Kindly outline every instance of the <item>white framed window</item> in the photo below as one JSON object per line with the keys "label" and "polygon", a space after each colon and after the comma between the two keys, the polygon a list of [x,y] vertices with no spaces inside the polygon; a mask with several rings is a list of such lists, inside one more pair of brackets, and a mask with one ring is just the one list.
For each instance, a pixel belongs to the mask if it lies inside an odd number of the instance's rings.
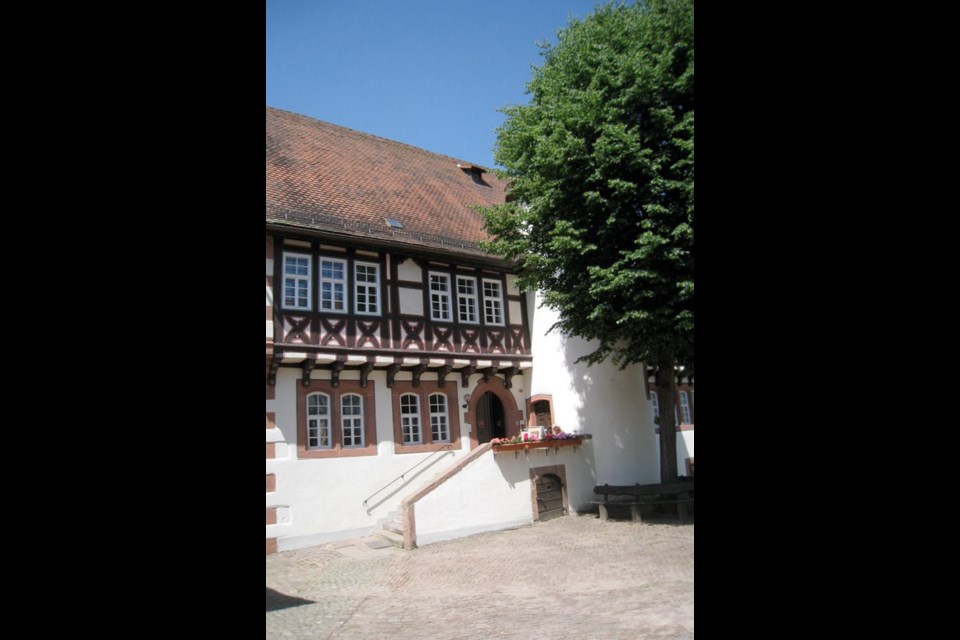
{"label": "white framed window", "polygon": [[325,258],[320,258],[320,311],[347,313],[346,286],[347,264],[345,260]]}
{"label": "white framed window", "polygon": [[438,393],[429,395],[430,413],[430,417],[433,442],[450,442],[450,435],[447,405],[447,397],[443,394]]}
{"label": "white framed window", "polygon": [[314,393],[307,396],[307,449],[327,449],[332,448],[332,436],[330,426],[330,411],[329,396],[321,393]]}
{"label": "white framed window", "polygon": [[682,424],[691,424],[692,422],[687,391],[679,391],[679,398],[681,411],[683,418]]}
{"label": "white framed window", "polygon": [[462,276],[457,276],[457,293],[459,321],[463,323],[478,323],[477,314],[477,287],[475,278]]}
{"label": "white framed window", "polygon": [[654,421],[655,425],[659,425],[660,412],[659,409],[659,400],[658,395],[656,391],[650,391],[650,398],[652,409]]}
{"label": "white framed window", "polygon": [[307,310],[311,309],[311,295],[310,278],[311,256],[302,254],[284,253],[283,260],[283,308],[288,309],[300,309]]}
{"label": "white framed window", "polygon": [[364,446],[363,404],[363,399],[360,395],[352,394],[341,395],[341,415],[342,439],[343,447],[360,447]]}
{"label": "white framed window", "polygon": [[452,319],[450,299],[450,278],[448,274],[429,272],[431,320],[449,321]]}
{"label": "white framed window", "polygon": [[379,302],[379,265],[374,263],[356,262],[354,266],[355,294],[355,310],[357,314],[372,315],[379,315],[380,311]]}
{"label": "white framed window", "polygon": [[484,313],[485,324],[500,325],[504,325],[503,310],[502,289],[500,281],[494,280],[483,279]]}
{"label": "white framed window", "polygon": [[422,444],[422,434],[420,421],[419,400],[418,396],[414,394],[403,394],[400,398],[400,406],[402,437],[403,444]]}

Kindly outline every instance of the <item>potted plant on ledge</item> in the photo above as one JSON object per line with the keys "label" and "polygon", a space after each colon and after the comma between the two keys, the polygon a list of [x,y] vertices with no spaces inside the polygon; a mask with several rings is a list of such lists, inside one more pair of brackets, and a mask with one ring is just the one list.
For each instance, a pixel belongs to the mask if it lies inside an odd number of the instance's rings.
{"label": "potted plant on ledge", "polygon": [[495,438],[490,441],[493,446],[494,453],[552,447],[558,448],[562,446],[576,446],[582,444],[583,435],[562,433],[558,434],[547,434],[540,438],[530,432],[508,438]]}

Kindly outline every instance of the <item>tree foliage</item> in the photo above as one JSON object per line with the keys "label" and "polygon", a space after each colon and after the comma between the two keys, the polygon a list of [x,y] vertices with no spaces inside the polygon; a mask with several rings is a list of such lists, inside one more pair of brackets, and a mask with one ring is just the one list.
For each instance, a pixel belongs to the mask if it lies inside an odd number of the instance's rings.
{"label": "tree foliage", "polygon": [[609,358],[622,367],[643,361],[655,367],[660,403],[660,467],[662,483],[677,480],[674,407],[674,365],[683,364],[692,372],[694,353],[694,258],[694,0],[649,0],[631,5],[607,4],[581,21],[573,20],[559,32],[556,46],[543,45],[544,62],[527,85],[530,104],[505,107],[507,121],[499,128],[495,158],[511,185],[508,203],[483,210],[492,241],[485,246],[490,252],[521,262],[521,287],[541,290],[544,304],[558,311],[557,329],[598,343],[597,350],[580,358],[590,364]]}
{"label": "tree foliage", "polygon": [[521,287],[541,290],[545,304],[559,312],[558,330],[598,342],[599,348],[581,359],[591,364],[610,358],[622,367],[643,361],[663,368],[668,363],[684,364],[692,371],[694,315],[693,249],[694,199],[694,0],[650,0],[627,6],[608,3],[581,21],[573,20],[559,32],[557,45],[542,44],[544,60],[528,84],[529,104],[504,107],[507,119],[498,131],[495,159],[504,169],[497,173],[511,182],[509,203],[483,210],[492,239],[487,250],[522,263]]}

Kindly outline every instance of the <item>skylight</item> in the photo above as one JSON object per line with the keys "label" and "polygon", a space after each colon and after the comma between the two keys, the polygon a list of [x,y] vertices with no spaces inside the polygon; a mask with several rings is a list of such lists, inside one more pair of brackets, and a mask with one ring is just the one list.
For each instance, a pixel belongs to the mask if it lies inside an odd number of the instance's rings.
{"label": "skylight", "polygon": [[399,221],[395,219],[389,218],[384,218],[387,225],[393,229],[403,229],[403,224]]}

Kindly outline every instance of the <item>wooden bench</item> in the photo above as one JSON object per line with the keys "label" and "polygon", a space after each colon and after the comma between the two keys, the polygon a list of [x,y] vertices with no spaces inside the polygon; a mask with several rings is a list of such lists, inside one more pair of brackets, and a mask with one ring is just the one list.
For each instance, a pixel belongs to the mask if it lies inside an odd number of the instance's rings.
{"label": "wooden bench", "polygon": [[619,486],[606,484],[594,487],[594,493],[603,496],[603,501],[591,501],[599,506],[600,517],[601,521],[608,521],[610,507],[630,507],[632,522],[641,522],[640,507],[646,505],[670,504],[676,505],[678,518],[685,520],[688,516],[688,504],[694,504],[694,481],[690,479],[682,482],[667,484],[659,484]]}

